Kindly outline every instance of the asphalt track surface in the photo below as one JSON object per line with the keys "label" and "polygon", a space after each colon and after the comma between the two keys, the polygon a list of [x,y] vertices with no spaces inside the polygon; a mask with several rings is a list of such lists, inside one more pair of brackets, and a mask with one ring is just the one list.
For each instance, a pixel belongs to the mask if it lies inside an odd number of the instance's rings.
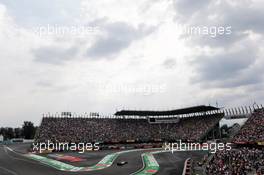
{"label": "asphalt track surface", "polygon": [[[13,152],[0,145],[0,175],[128,175],[142,169],[143,165],[141,155],[146,151],[130,152],[122,154],[114,161],[113,165],[109,167],[102,170],[95,171],[89,172],[70,172],[60,171],[36,161],[28,159],[21,155],[21,153],[26,153],[26,150],[29,146],[25,144],[18,144],[9,146],[17,152]],[[190,153],[182,152],[177,152],[173,154],[171,153],[164,153],[153,155],[156,159],[160,166],[160,171],[156,174],[161,175],[181,175],[186,158],[192,157]],[[81,158],[87,158],[87,161],[80,164],[73,163],[73,165],[77,166],[88,166],[93,165],[103,158],[106,155],[114,151],[105,151],[89,154],[89,153],[81,155]],[[118,161],[126,161],[129,163],[123,166],[117,166]]]}
{"label": "asphalt track surface", "polygon": [[182,152],[175,152],[173,153],[169,152],[156,155],[154,155],[156,159],[159,164],[160,168],[157,174],[158,175],[182,175],[182,172],[184,168],[184,164],[186,159],[190,158],[194,160],[195,161],[200,161],[201,159],[206,153],[201,151],[184,152],[180,151]]}

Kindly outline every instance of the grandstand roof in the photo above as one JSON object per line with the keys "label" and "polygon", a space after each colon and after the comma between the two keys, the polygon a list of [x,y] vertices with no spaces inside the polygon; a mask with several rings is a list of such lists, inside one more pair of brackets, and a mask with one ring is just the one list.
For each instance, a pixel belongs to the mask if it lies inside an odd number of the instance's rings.
{"label": "grandstand roof", "polygon": [[216,110],[219,110],[219,108],[211,106],[199,105],[201,106],[197,106],[185,108],[173,110],[163,111],[150,111],[142,110],[144,111],[130,110],[124,110],[118,111],[114,114],[117,116],[162,116],[177,115],[188,114],[200,112],[204,112]]}

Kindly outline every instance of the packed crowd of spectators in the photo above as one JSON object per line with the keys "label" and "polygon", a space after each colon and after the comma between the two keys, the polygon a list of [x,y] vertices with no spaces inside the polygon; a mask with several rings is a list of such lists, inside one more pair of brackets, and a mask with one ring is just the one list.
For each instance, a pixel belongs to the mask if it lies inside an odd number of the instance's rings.
{"label": "packed crowd of spectators", "polygon": [[249,119],[246,122],[242,128],[239,132],[234,138],[233,141],[237,143],[246,142],[244,143],[264,142],[264,110],[262,109],[263,110],[259,110],[253,113]]}
{"label": "packed crowd of spectators", "polygon": [[264,149],[250,148],[244,148],[240,149],[233,149],[228,151],[226,150],[216,152],[215,154],[209,163],[206,167],[206,174],[209,175],[244,175],[253,174],[260,175],[264,174]]}
{"label": "packed crowd of spectators", "polygon": [[227,151],[227,150],[218,151],[212,158],[209,162],[206,167],[206,174],[211,175],[242,175],[253,174],[260,175],[264,174],[264,147],[258,146],[254,143],[260,143],[264,141],[264,109],[258,109],[251,115],[244,125],[237,134],[233,137],[232,142],[239,145],[243,144],[245,146],[249,146],[253,148],[246,147],[242,148],[238,148]]}
{"label": "packed crowd of spectators", "polygon": [[222,116],[218,115],[212,115],[210,116],[199,116],[181,119],[178,123],[170,123],[150,124],[147,119],[134,119],[90,118],[77,118],[65,117],[61,118],[49,117],[44,117],[35,138],[36,142],[46,142],[49,140],[55,142],[110,142],[114,143],[123,142],[140,142],[163,141],[174,141],[178,139],[192,141],[197,141],[208,132],[207,131],[218,123]]}

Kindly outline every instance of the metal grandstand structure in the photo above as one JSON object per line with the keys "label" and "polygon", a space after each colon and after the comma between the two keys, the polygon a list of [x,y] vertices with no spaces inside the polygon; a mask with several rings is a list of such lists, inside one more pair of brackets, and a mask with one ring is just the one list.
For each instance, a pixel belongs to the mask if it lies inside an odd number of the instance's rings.
{"label": "metal grandstand structure", "polygon": [[219,108],[213,106],[209,106],[201,105],[200,106],[196,106],[185,108],[178,109],[174,110],[161,111],[143,110],[125,110],[117,111],[114,115],[119,117],[128,118],[148,118],[152,117],[153,118],[176,118],[174,117],[181,118],[197,116],[200,116],[214,114],[221,113]]}
{"label": "metal grandstand structure", "polygon": [[245,106],[230,108],[226,109],[222,109],[222,110],[225,114],[225,119],[238,119],[247,118],[255,111],[261,109],[263,109],[263,104],[259,105],[255,103],[251,106]]}
{"label": "metal grandstand structure", "polygon": [[58,117],[81,118],[114,118],[118,119],[118,118],[122,119],[122,118],[126,119],[127,118],[133,119],[160,118],[182,118],[200,116],[210,115],[217,114],[223,114],[225,119],[233,119],[248,118],[255,110],[262,109],[264,108],[262,104],[260,105],[254,103],[252,106],[246,106],[230,108],[218,108],[218,107],[202,105],[184,108],[172,110],[157,111],[153,110],[122,110],[118,111],[114,114],[108,115],[103,115],[99,113],[88,113],[78,114],[74,112],[48,113],[41,115],[44,117],[53,117],[57,118]]}

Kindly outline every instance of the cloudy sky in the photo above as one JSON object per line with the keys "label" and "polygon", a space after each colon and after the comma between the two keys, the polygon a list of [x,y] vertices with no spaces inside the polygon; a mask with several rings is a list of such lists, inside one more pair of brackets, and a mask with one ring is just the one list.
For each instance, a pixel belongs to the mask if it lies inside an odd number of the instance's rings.
{"label": "cloudy sky", "polygon": [[224,107],[251,105],[255,102],[263,104],[264,90],[263,76],[264,72],[263,46],[264,22],[264,1],[258,0],[114,0],[0,0],[0,115],[0,126],[19,126],[25,120],[30,120],[38,125],[43,113],[52,113],[64,111],[70,111],[78,113],[93,112],[99,112],[106,115],[112,114],[119,109],[147,109],[164,110],[201,104],[214,105],[218,102],[219,106]]}

